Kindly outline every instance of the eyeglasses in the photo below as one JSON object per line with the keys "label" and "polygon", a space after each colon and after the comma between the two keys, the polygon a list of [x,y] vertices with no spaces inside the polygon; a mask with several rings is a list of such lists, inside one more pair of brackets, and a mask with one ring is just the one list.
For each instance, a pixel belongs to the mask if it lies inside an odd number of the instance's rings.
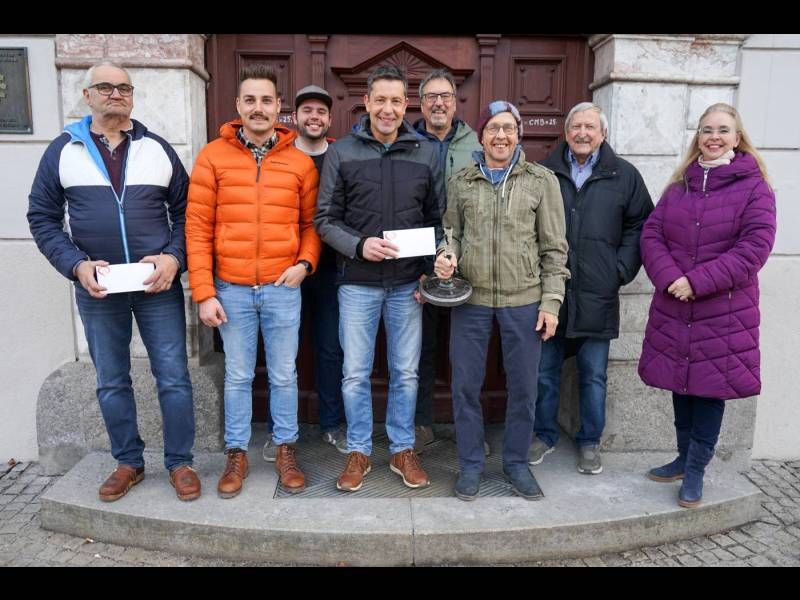
{"label": "eyeglasses", "polygon": [[490,124],[485,127],[485,131],[491,135],[495,135],[499,133],[500,129],[502,129],[506,135],[512,135],[516,133],[518,129],[517,125],[508,123],[501,125],[495,124]]}
{"label": "eyeglasses", "polygon": [[438,98],[442,99],[443,103],[448,104],[453,101],[455,95],[451,92],[445,92],[441,93],[426,93],[422,95],[427,104],[434,104]]}
{"label": "eyeglasses", "polygon": [[705,136],[710,136],[716,133],[721,136],[728,135],[734,132],[728,127],[721,127],[716,129],[709,127],[703,127],[699,133]]}
{"label": "eyeglasses", "polygon": [[115,85],[108,82],[98,82],[87,87],[90,88],[94,88],[102,95],[107,96],[111,96],[115,88],[122,97],[129,97],[132,95],[134,88],[132,85],[125,83]]}

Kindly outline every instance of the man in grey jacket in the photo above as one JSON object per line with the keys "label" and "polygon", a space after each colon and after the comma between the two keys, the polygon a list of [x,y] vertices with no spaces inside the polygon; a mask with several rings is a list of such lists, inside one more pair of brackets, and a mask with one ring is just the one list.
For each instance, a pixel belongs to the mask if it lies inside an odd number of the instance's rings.
{"label": "man in grey jacket", "polygon": [[502,460],[504,473],[517,494],[532,501],[544,496],[526,462],[531,439],[541,343],[554,335],[568,271],[563,205],[558,183],[552,172],[538,164],[527,162],[519,142],[523,130],[518,110],[510,102],[494,101],[481,114],[478,130],[484,151],[474,153],[475,163],[452,178],[448,185],[448,207],[443,221],[447,235],[434,265],[438,277],[449,277],[457,265],[473,286],[473,294],[467,303],[452,309],[450,351],[452,370],[452,391],[459,465],[455,495],[465,501],[477,497],[485,464],[483,422],[480,393],[484,378],[487,350],[494,318],[499,324],[508,391]]}
{"label": "man in grey jacket", "polygon": [[[474,130],[465,122],[456,117],[457,93],[455,78],[447,69],[435,69],[427,74],[420,84],[419,93],[423,118],[416,121],[413,126],[417,133],[436,149],[440,167],[444,174],[445,183],[457,172],[472,164],[472,152],[481,148]],[[449,312],[426,302],[423,306],[422,331],[422,344],[419,367],[419,382],[415,420],[415,452],[422,453],[425,445],[434,441],[433,423],[434,419],[433,401],[436,371],[436,355],[440,315],[449,316]],[[485,449],[489,454],[488,443]]]}
{"label": "man in grey jacket", "polygon": [[336,485],[340,490],[357,492],[370,468],[373,420],[370,374],[372,370],[375,340],[381,319],[385,324],[390,375],[386,422],[391,454],[390,470],[400,475],[405,486],[417,488],[431,483],[414,450],[414,416],[421,337],[421,307],[414,298],[420,276],[431,269],[431,260],[418,257],[397,258],[400,247],[384,238],[384,232],[400,229],[434,227],[440,240],[443,187],[441,174],[433,147],[420,141],[413,129],[403,118],[407,107],[407,78],[396,66],[381,66],[369,75],[364,103],[367,110],[354,133],[339,139],[329,147],[323,168],[315,224],[322,240],[337,251],[337,278],[340,313],[339,335],[344,355],[342,390],[347,422],[348,461]]}

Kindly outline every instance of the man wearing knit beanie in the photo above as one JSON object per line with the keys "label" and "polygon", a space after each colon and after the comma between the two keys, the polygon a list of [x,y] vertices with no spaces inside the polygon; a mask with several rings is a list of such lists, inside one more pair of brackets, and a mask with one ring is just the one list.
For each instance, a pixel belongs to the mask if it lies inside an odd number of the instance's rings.
{"label": "man wearing knit beanie", "polygon": [[494,101],[482,111],[477,129],[483,150],[473,152],[474,164],[454,175],[447,185],[448,204],[443,221],[446,233],[434,266],[438,277],[450,277],[457,265],[474,288],[468,303],[451,309],[450,352],[452,371],[452,391],[459,469],[454,495],[465,501],[477,498],[486,457],[483,450],[484,430],[480,393],[483,384],[488,345],[495,318],[500,331],[508,392],[502,457],[503,471],[516,494],[533,501],[544,496],[528,465],[528,451],[532,434],[541,343],[554,335],[565,288],[567,251],[563,205],[558,181],[550,170],[526,160],[520,144],[522,125],[518,109],[507,101]]}
{"label": "man wearing knit beanie", "polygon": [[492,102],[480,112],[477,128],[478,139],[483,140],[483,131],[490,119],[495,116],[503,112],[510,112],[516,122],[518,129],[518,140],[522,140],[523,130],[520,114],[517,108],[512,103],[505,101],[500,100]]}

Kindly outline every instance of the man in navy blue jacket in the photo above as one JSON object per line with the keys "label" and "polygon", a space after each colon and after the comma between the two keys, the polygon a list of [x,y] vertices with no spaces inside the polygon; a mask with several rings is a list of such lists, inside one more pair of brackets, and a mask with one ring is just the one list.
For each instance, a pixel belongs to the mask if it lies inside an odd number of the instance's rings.
{"label": "man in navy blue jacket", "polygon": [[[194,435],[193,397],[187,364],[183,289],[178,274],[186,268],[184,228],[188,176],[170,144],[131,118],[134,88],[127,72],[112,63],[99,63],[88,70],[82,94],[92,114],[66,127],[64,132],[49,145],[42,158],[29,197],[28,223],[39,250],[62,275],[73,281],[77,303],[97,377],[97,395],[114,456],[119,465],[98,490],[101,501],[116,501],[144,478],[143,440],[139,436],[130,370],[130,344],[135,316],[156,380],[163,420],[165,464],[170,473],[170,480],[180,500],[193,500],[201,495],[201,482],[192,467]],[[143,281],[144,291],[109,293],[96,279],[96,267],[135,262],[154,264],[154,271]],[[68,216],[67,228],[64,222],[65,204]]]}

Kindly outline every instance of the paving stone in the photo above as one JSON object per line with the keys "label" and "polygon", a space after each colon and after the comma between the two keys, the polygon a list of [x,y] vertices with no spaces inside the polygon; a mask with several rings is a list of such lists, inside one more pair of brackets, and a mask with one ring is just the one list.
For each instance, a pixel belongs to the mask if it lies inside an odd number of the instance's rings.
{"label": "paving stone", "polygon": [[757,540],[751,539],[742,543],[745,547],[752,551],[753,553],[758,554],[762,553],[768,550],[769,548],[768,546],[762,543]]}
{"label": "paving stone", "polygon": [[630,562],[624,558],[623,558],[621,554],[605,554],[600,557],[607,566],[613,567],[617,567],[626,565]]}
{"label": "paving stone", "polygon": [[743,546],[739,545],[728,547],[727,550],[738,558],[745,558],[752,555],[752,551]]}
{"label": "paving stone", "polygon": [[647,558],[653,561],[656,561],[660,559],[666,558],[666,555],[659,550],[658,548],[654,547],[645,547],[641,549],[643,553],[647,556]]}
{"label": "paving stone", "polygon": [[703,564],[699,559],[694,556],[690,554],[680,554],[676,558],[682,565],[687,566],[693,567],[698,566],[702,566]]}
{"label": "paving stone", "polygon": [[726,550],[721,548],[719,548],[711,551],[719,560],[724,561],[734,560],[736,557],[732,554]]}
{"label": "paving stone", "polygon": [[703,547],[696,543],[690,540],[682,540],[675,543],[681,551],[685,553],[692,554],[703,550]]}
{"label": "paving stone", "polygon": [[640,550],[634,550],[632,551],[627,551],[622,553],[622,557],[635,563],[647,560],[648,558],[646,554]]}
{"label": "paving stone", "polygon": [[605,567],[606,565],[602,559],[598,557],[593,557],[589,558],[585,558],[584,561],[589,567]]}
{"label": "paving stone", "polygon": [[712,553],[712,551],[705,550],[697,553],[697,557],[706,564],[711,565],[719,563],[719,558]]}
{"label": "paving stone", "polygon": [[726,533],[730,538],[739,543],[743,543],[750,540],[751,538],[740,530],[733,530]]}
{"label": "paving stone", "polygon": [[710,539],[720,546],[724,548],[735,544],[735,541],[728,536],[724,534],[718,534],[716,535],[710,536]]}
{"label": "paving stone", "polygon": [[700,537],[692,538],[690,541],[698,545],[705,550],[709,550],[713,549],[717,547],[717,545],[707,537],[702,536]]}

